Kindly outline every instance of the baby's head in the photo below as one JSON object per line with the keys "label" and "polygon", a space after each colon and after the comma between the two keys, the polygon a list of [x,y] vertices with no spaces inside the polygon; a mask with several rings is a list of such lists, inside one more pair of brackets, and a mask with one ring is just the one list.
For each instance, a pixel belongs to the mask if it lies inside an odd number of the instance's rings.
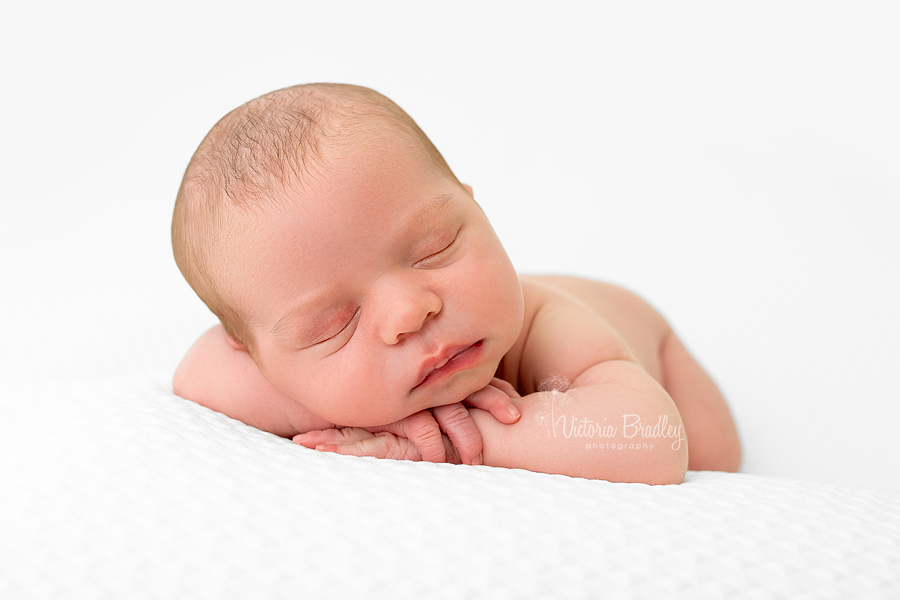
{"label": "baby's head", "polygon": [[[490,383],[499,363],[520,334],[524,309],[519,279],[491,226],[466,185],[460,184],[436,148],[408,115],[386,97],[363,87],[313,83],[272,92],[235,109],[212,128],[190,161],[177,197],[172,226],[175,260],[190,285],[221,321],[234,348],[247,351],[270,382],[322,418],[341,425],[372,426],[394,422],[420,410],[461,400]],[[455,360],[422,380],[440,361],[464,349]]]}

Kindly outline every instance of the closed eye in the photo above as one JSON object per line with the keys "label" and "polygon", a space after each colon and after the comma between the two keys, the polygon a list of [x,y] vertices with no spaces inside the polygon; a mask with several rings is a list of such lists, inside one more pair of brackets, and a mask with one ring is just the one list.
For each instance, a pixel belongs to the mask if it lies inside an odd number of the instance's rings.
{"label": "closed eye", "polygon": [[338,337],[352,325],[358,318],[362,310],[358,308],[354,315],[340,331],[329,337],[320,341],[313,343],[310,347],[325,343]]}
{"label": "closed eye", "polygon": [[449,244],[439,251],[428,256],[421,260],[415,264],[420,264],[442,255],[452,248],[456,243],[460,236],[460,232],[462,231],[462,226],[457,232],[455,237]]}

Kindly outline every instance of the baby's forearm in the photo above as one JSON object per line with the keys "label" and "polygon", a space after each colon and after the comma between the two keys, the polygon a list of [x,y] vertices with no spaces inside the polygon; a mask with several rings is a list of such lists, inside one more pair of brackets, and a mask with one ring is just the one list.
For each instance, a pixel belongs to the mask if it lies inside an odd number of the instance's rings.
{"label": "baby's forearm", "polygon": [[197,340],[180,364],[173,378],[173,390],[176,394],[250,425],[280,436],[289,437],[312,430],[325,429],[334,425],[313,414],[299,403],[282,393],[266,380],[246,351],[237,350],[229,346],[224,330],[220,324],[206,332]]}
{"label": "baby's forearm", "polygon": [[688,467],[688,447],[681,418],[670,396],[638,366],[626,361],[611,361],[597,366],[577,379],[572,388],[564,392],[540,392],[513,399],[522,413],[522,418],[513,425],[502,425],[488,413],[474,409],[470,411],[482,435],[484,464],[617,482],[640,482],[652,484],[681,483]]}

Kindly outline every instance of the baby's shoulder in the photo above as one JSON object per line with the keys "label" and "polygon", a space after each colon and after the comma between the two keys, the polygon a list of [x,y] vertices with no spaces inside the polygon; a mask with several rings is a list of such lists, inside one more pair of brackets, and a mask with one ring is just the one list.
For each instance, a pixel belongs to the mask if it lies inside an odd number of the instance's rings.
{"label": "baby's shoulder", "polygon": [[582,372],[594,365],[607,360],[625,359],[639,361],[653,376],[659,368],[658,348],[669,329],[668,325],[655,309],[634,293],[613,284],[570,276],[520,275],[525,303],[525,320],[516,358],[518,388],[525,393],[532,393],[546,377],[561,376],[571,382]]}
{"label": "baby's shoulder", "polygon": [[621,324],[636,319],[649,322],[661,329],[667,329],[664,319],[649,303],[635,293],[623,287],[609,283],[580,277],[555,275],[519,275],[526,303],[531,299],[534,309],[546,306],[560,306],[570,303],[573,299],[586,305],[591,310],[617,324]]}

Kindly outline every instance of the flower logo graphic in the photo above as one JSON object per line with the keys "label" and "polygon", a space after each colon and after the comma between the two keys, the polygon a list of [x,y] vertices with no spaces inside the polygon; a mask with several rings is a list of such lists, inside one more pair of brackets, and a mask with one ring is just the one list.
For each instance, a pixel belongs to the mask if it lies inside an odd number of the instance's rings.
{"label": "flower logo graphic", "polygon": [[556,411],[569,403],[573,399],[566,392],[571,386],[571,382],[562,375],[551,372],[551,375],[539,382],[538,389],[540,396],[540,408],[535,415],[535,419],[545,427],[549,437],[555,437],[555,432],[553,426]]}

